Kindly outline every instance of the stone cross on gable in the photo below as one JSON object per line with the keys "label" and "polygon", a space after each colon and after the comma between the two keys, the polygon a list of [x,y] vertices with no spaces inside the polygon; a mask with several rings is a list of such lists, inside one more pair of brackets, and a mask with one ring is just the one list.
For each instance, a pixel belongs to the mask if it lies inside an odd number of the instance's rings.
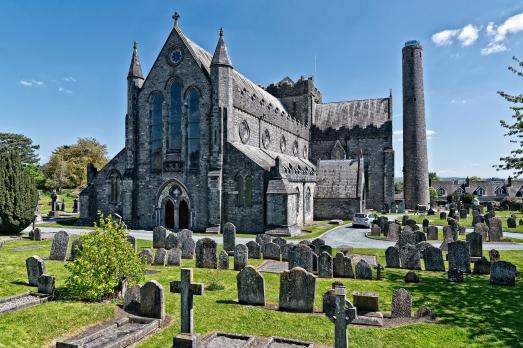
{"label": "stone cross on gable", "polygon": [[347,328],[350,322],[357,318],[357,314],[356,309],[350,302],[346,300],[346,288],[342,286],[338,286],[334,288],[335,300],[335,308],[334,315],[328,315],[329,319],[335,324],[335,348],[348,348],[348,337]]}
{"label": "stone cross on gable", "polygon": [[181,281],[174,281],[170,283],[170,292],[175,293],[181,293],[181,332],[192,334],[194,326],[193,319],[193,295],[202,295],[204,291],[204,286],[200,283],[192,283],[192,268],[181,268]]}

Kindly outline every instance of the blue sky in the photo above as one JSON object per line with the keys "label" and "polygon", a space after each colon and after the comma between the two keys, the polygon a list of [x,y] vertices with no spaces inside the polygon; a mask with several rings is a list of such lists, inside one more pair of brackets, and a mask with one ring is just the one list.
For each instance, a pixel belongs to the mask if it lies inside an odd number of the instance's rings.
{"label": "blue sky", "polygon": [[41,145],[40,157],[44,163],[57,145],[75,143],[78,137],[93,137],[108,145],[110,156],[115,154],[124,146],[124,118],[126,110],[126,76],[131,56],[133,40],[138,40],[142,68],[147,74],[172,26],[171,14],[176,10],[181,13],[180,25],[186,35],[211,52],[215,47],[220,26],[224,27],[226,42],[235,68],[255,82],[267,85],[288,75],[295,79],[302,75],[313,75],[325,101],[331,101],[383,97],[393,90],[396,163],[396,175],[401,176],[402,161],[401,48],[406,40],[419,39],[424,48],[426,108],[429,139],[429,168],[442,176],[508,176],[507,172],[497,172],[492,167],[500,156],[508,153],[511,146],[499,124],[499,119],[511,117],[508,105],[495,91],[502,90],[516,94],[521,93],[522,80],[506,70],[513,55],[523,57],[523,1],[491,0],[459,1],[374,1],[236,0],[207,1],[199,0],[167,1],[146,0],[106,1],[21,1],[7,0],[0,3],[0,72],[0,131],[23,133]]}

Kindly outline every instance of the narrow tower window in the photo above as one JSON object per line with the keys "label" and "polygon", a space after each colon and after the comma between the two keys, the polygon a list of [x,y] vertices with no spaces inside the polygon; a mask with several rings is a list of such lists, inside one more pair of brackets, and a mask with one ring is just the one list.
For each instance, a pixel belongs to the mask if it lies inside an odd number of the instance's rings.
{"label": "narrow tower window", "polygon": [[199,164],[200,146],[200,117],[199,92],[193,88],[189,91],[188,100],[188,160],[190,169],[197,169]]}
{"label": "narrow tower window", "polygon": [[179,152],[181,149],[181,125],[182,103],[181,98],[182,86],[179,81],[175,81],[171,84],[170,91],[170,104],[169,127],[169,150]]}
{"label": "narrow tower window", "polygon": [[252,205],[252,188],[253,190],[252,183],[252,178],[250,175],[246,177],[245,188],[245,202],[246,206],[251,207]]}
{"label": "narrow tower window", "polygon": [[163,128],[162,121],[162,110],[163,98],[161,94],[157,93],[152,96],[150,103],[151,129],[151,135],[152,149],[153,153],[162,149],[162,132]]}

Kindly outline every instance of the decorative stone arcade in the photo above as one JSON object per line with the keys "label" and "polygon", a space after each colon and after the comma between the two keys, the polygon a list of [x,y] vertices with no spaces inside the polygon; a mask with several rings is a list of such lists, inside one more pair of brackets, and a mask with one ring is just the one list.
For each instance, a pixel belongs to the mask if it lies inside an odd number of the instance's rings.
{"label": "decorative stone arcade", "polygon": [[163,226],[168,229],[177,230],[186,228],[190,228],[192,219],[191,213],[190,202],[187,190],[183,184],[175,180],[171,180],[162,186],[156,199],[155,216],[155,225],[159,226]]}

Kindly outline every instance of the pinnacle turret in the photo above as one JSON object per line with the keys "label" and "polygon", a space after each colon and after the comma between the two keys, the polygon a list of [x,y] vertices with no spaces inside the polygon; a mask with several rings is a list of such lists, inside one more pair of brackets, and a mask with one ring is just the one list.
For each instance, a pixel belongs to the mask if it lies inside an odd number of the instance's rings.
{"label": "pinnacle turret", "polygon": [[143,75],[139,59],[137,47],[137,43],[135,40],[133,47],[133,53],[131,62],[128,74],[128,78],[136,78],[143,79]]}
{"label": "pinnacle turret", "polygon": [[221,28],[220,27],[219,38],[212,60],[211,65],[220,65],[232,67],[232,64],[224,41],[223,34],[223,28]]}

